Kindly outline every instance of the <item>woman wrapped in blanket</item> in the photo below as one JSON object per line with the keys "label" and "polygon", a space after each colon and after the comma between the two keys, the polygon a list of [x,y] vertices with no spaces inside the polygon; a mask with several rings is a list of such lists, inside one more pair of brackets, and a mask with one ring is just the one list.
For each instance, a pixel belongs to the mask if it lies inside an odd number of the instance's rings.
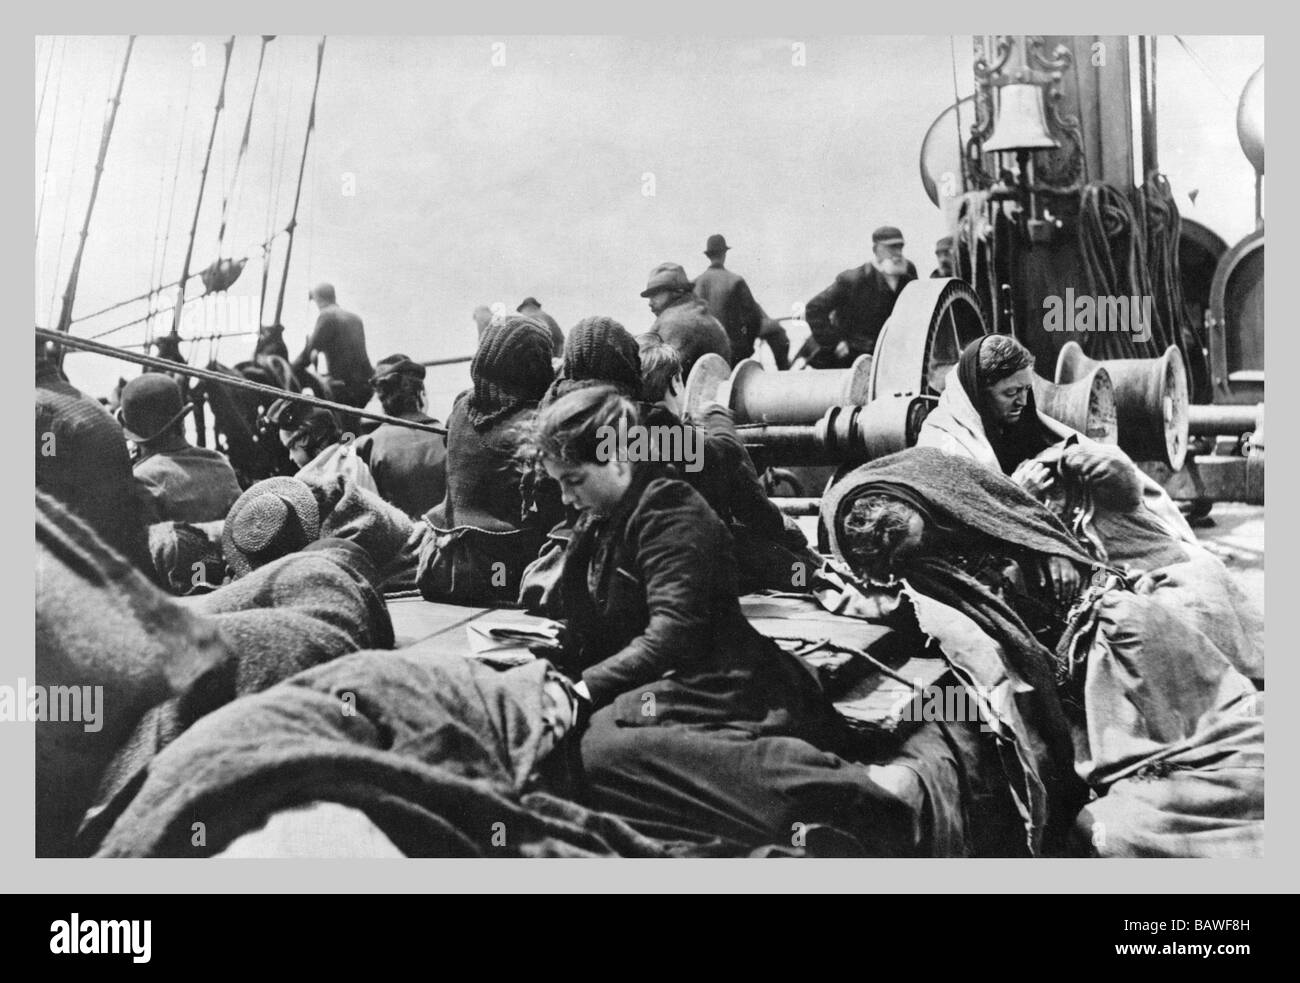
{"label": "woman wrapped in blanket", "polygon": [[[1154,572],[1115,569],[1115,549],[1092,548],[1021,488],[986,467],[919,446],[872,462],[845,476],[822,502],[833,551],[859,573],[904,584],[918,616],[931,609],[930,622],[920,624],[952,661],[962,651],[960,632],[944,642],[945,628],[970,620],[993,642],[1017,685],[1014,709],[1023,717],[1025,760],[1043,780],[1057,833],[1062,820],[1073,816],[1076,850],[1102,856],[1257,856],[1261,847],[1263,811],[1263,698],[1249,679],[1249,666],[1262,664],[1258,633],[1192,561],[1175,562]],[[1128,470],[1107,455],[1079,457],[1057,475],[1069,498],[1078,494],[1081,481],[1095,480],[1110,491],[1129,487],[1127,503],[1134,508],[1139,493]],[[1043,583],[1012,584],[989,559],[1013,558],[1022,571],[1057,559],[1092,577],[1070,602]],[[1002,675],[970,661],[965,670],[982,685]],[[1070,769],[1092,794],[1086,806],[1071,786]],[[1122,537],[1113,532],[1104,537],[1111,546]]]}
{"label": "woman wrapped in blanket", "polygon": [[567,627],[559,647],[539,652],[576,680],[589,705],[579,745],[591,806],[636,820],[755,845],[789,841],[795,824],[828,826],[855,839],[850,851],[873,855],[903,855],[916,849],[916,826],[925,801],[916,773],[899,764],[884,767],[853,765],[831,752],[847,747],[847,730],[808,669],[748,624],[739,605],[730,533],[705,500],[687,484],[667,476],[662,464],[629,460],[613,446],[614,435],[640,426],[636,405],[609,387],[592,387],[566,395],[539,412],[527,445],[531,460],[559,483],[564,501],[582,512],[566,557],[560,588]]}
{"label": "woman wrapped in blanket", "polygon": [[1100,444],[1037,411],[1033,390],[1033,356],[1023,345],[1006,335],[988,335],[969,344],[948,376],[937,407],[925,419],[916,446],[933,447],[999,471],[1040,501],[1062,493],[1055,466],[1066,447],[1072,457],[1063,465],[1096,489],[1103,487],[1100,494],[1134,515],[1135,524],[1166,538],[1194,544],[1195,536],[1162,486],[1136,468],[1123,452]]}

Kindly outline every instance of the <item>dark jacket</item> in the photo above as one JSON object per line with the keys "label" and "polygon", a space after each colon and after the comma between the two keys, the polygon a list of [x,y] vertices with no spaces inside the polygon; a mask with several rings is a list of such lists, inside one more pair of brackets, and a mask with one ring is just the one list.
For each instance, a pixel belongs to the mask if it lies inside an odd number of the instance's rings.
{"label": "dark jacket", "polygon": [[[805,304],[805,318],[811,330],[813,339],[821,349],[809,363],[815,368],[848,367],[860,354],[872,354],[880,331],[892,312],[898,296],[907,284],[917,278],[916,267],[909,261],[906,275],[900,278],[897,290],[891,290],[884,276],[871,263],[840,273],[832,285]],[[846,341],[850,350],[848,358],[838,359],[832,352],[840,341]],[[835,316],[835,324],[831,323],[832,312]]]}
{"label": "dark jacket", "polygon": [[795,734],[816,742],[836,740],[837,718],[808,670],[749,625],[739,606],[731,535],[705,500],[685,483],[668,477],[654,465],[643,465],[635,472],[632,486],[609,517],[583,516],[566,559],[560,586],[569,634],[562,659],[569,672],[580,673],[597,707],[613,703],[620,725],[727,724],[763,733]]}
{"label": "dark jacket", "polygon": [[[808,589],[812,571],[821,566],[821,560],[808,550],[806,539],[796,526],[789,523],[763,490],[755,466],[733,422],[730,411],[716,403],[706,405],[687,423],[703,430],[703,468],[693,472],[677,464],[674,474],[702,495],[732,533],[740,593],[769,589],[787,591]],[[646,411],[646,426],[680,426],[682,421],[662,406],[653,406]]]}
{"label": "dark jacket", "polygon": [[555,358],[563,355],[565,336],[559,324],[549,313],[539,309],[538,311],[527,316],[542,323],[550,332]]}
{"label": "dark jacket", "polygon": [[[444,500],[447,481],[447,437],[390,424],[382,424],[356,444],[358,453],[370,468],[381,497],[417,520]],[[402,414],[402,418],[437,425],[438,421],[420,412]]]}
{"label": "dark jacket", "polygon": [[710,266],[694,281],[694,291],[708,306],[711,313],[723,326],[729,338],[732,364],[752,356],[757,338],[763,338],[772,350],[779,368],[785,368],[788,364],[789,341],[783,328],[776,322],[769,318],[754,298],[748,285],[743,277],[721,266]]}
{"label": "dark jacket", "polygon": [[477,431],[470,420],[467,405],[469,390],[457,397],[448,424],[446,467],[447,483],[444,500],[424,517],[434,534],[420,554],[417,582],[426,600],[481,605],[513,605],[517,599],[522,571],[537,555],[549,530],[565,517],[558,487],[553,481],[524,481],[515,460],[514,430],[530,406],[504,418],[483,432]]}
{"label": "dark jacket", "polygon": [[123,432],[119,424],[97,403],[69,384],[52,364],[45,363],[36,368],[35,409],[35,487],[53,496],[96,531],[122,557],[156,583],[140,501]]}
{"label": "dark jacket", "polygon": [[716,353],[731,362],[731,349],[727,334],[721,323],[711,314],[707,305],[692,293],[683,293],[657,316],[652,329],[664,342],[677,350],[682,364],[684,380],[689,377],[690,370],[698,359],[706,353]]}
{"label": "dark jacket", "polygon": [[[320,352],[326,355],[331,379],[340,381],[347,391],[346,395],[358,398],[364,393],[366,400],[370,395],[369,380],[373,370],[366,348],[363,322],[358,316],[335,305],[328,305],[321,309],[314,330],[303,351],[293,363],[293,368],[300,372],[308,367],[314,353]],[[348,399],[350,405],[359,405]]]}
{"label": "dark jacket", "polygon": [[214,450],[192,446],[182,436],[178,436],[152,447],[134,465],[134,476],[139,487],[144,521],[149,525],[165,521],[196,523],[223,520],[242,492],[235,473],[224,455]]}

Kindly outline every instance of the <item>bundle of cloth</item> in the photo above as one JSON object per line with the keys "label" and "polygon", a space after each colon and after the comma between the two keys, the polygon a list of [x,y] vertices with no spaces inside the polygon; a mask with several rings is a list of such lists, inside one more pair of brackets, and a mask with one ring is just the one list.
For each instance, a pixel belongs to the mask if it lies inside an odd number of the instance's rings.
{"label": "bundle of cloth", "polygon": [[[1031,852],[1075,851],[1107,856],[1256,856],[1262,849],[1263,787],[1263,700],[1244,668],[1262,664],[1261,636],[1249,615],[1232,615],[1201,555],[1142,572],[1118,568],[1070,531],[1053,512],[999,473],[970,460],[931,448],[914,448],[864,465],[838,483],[824,501],[822,514],[836,558],[860,573],[865,568],[859,542],[845,523],[855,503],[874,495],[905,502],[926,530],[911,550],[897,552],[891,562],[892,590],[907,598],[916,621],[988,707],[993,735],[1006,750],[1007,777],[1023,813]],[[1026,560],[1058,557],[1091,575],[1072,602],[1054,645],[1045,644],[1006,598],[958,566],[956,554],[984,548]]]}
{"label": "bundle of cloth", "polygon": [[[256,842],[280,821],[298,822],[304,808],[326,803],[364,814],[364,828],[373,827],[402,854],[413,856],[716,856],[745,851],[727,842],[667,840],[641,832],[622,820],[577,805],[569,797],[574,772],[563,754],[553,754],[573,720],[576,704],[567,681],[540,659],[503,673],[456,655],[363,652],[314,668],[260,694],[237,701],[198,722],[156,758],[138,792],[104,837],[97,855],[188,857],[261,853]],[[321,844],[322,854],[356,855],[356,834],[345,824]],[[206,836],[195,838],[192,821],[203,816]]]}
{"label": "bundle of cloth", "polygon": [[206,595],[176,599],[161,592],[113,551],[87,526],[50,497],[37,492],[36,682],[44,687],[102,687],[103,714],[94,729],[65,719],[37,723],[37,852],[41,857],[85,854],[146,772],[155,755],[202,715],[241,696],[262,690],[304,669],[360,649],[391,647],[395,636],[379,587],[379,576],[369,555],[356,544],[336,539],[318,541],[302,551],[281,557]]}

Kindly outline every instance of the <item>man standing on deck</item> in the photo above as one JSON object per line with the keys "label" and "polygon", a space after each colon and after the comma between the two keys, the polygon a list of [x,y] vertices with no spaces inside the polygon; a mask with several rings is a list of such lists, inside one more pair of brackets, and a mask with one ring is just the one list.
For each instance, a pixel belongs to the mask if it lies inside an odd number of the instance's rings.
{"label": "man standing on deck", "polygon": [[681,360],[683,377],[689,379],[690,370],[698,359],[706,353],[716,353],[731,362],[731,350],[726,331],[702,300],[693,293],[692,284],[681,265],[673,263],[662,263],[651,272],[647,286],[639,295],[647,299],[656,319],[651,330],[660,340],[676,349]]}
{"label": "man standing on deck", "polygon": [[812,333],[810,341],[814,349],[807,362],[811,368],[840,368],[850,366],[859,355],[873,353],[880,330],[891,314],[899,294],[906,284],[918,278],[915,266],[903,256],[904,237],[896,227],[884,226],[873,232],[873,258],[864,265],[838,274],[833,284],[805,304],[805,317]]}
{"label": "man standing on deck", "polygon": [[930,278],[945,278],[955,276],[955,269],[953,255],[954,240],[952,236],[944,236],[937,241],[935,249],[937,268],[930,274]]}
{"label": "man standing on deck", "polygon": [[563,354],[564,342],[564,334],[556,320],[548,313],[543,310],[538,300],[530,295],[516,308],[517,312],[533,319],[542,324],[550,333],[553,345],[554,357],[561,358]]}
{"label": "man standing on deck", "polygon": [[753,296],[747,283],[743,277],[725,268],[726,254],[730,248],[722,234],[709,235],[704,252],[711,264],[694,282],[694,293],[707,304],[711,312],[724,326],[730,341],[732,365],[753,355],[756,341],[760,337],[767,343],[775,358],[778,369],[788,369],[789,338],[781,325],[767,316]]}
{"label": "man standing on deck", "polygon": [[292,364],[295,371],[300,372],[308,368],[317,352],[327,357],[329,374],[334,386],[333,399],[350,406],[364,407],[371,397],[370,379],[373,369],[367,353],[363,323],[358,316],[339,307],[336,302],[334,286],[328,283],[320,283],[309,292],[309,299],[316,303],[320,312],[317,322],[304,350]]}

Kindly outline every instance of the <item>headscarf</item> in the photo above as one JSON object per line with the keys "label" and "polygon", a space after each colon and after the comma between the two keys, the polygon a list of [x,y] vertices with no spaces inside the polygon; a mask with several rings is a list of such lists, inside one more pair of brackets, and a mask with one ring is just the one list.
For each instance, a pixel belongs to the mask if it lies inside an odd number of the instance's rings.
{"label": "headscarf", "polygon": [[482,432],[519,411],[537,403],[553,379],[551,361],[553,348],[549,330],[532,318],[521,315],[512,315],[490,324],[483,332],[471,366],[473,389],[467,403],[467,412],[475,430]]}
{"label": "headscarf", "polygon": [[957,372],[960,383],[980,416],[985,435],[997,458],[999,466],[1004,474],[1011,474],[1022,461],[1032,458],[1057,441],[1058,437],[1044,427],[1039,418],[1032,387],[1027,395],[1026,406],[1019,419],[1009,427],[1004,426],[997,415],[985,388],[998,382],[1000,378],[985,378],[978,367],[981,347],[989,336],[983,336],[967,346],[960,355]]}
{"label": "headscarf", "polygon": [[567,393],[594,383],[610,384],[622,394],[634,399],[639,395],[641,382],[638,341],[618,322],[606,316],[586,317],[570,330],[564,348],[564,361],[556,378],[542,401],[549,404]]}

